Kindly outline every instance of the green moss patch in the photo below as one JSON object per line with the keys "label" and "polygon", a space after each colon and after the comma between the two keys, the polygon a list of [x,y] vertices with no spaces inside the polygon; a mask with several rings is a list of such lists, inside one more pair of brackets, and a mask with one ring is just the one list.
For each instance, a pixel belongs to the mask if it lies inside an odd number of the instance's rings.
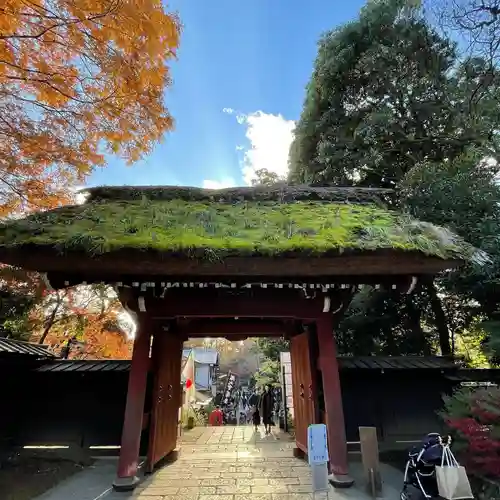
{"label": "green moss patch", "polygon": [[323,201],[296,201],[292,203],[282,203],[274,201],[238,201],[227,202],[172,200],[143,196],[139,199],[95,198],[83,205],[65,207],[5,223],[0,228],[0,247],[18,248],[23,246],[54,247],[62,253],[81,251],[95,255],[124,249],[147,250],[210,259],[233,255],[243,256],[256,255],[276,256],[283,255],[337,255],[347,250],[364,251],[387,249],[424,252],[424,254],[444,258],[469,258],[473,253],[473,248],[446,230],[389,211],[374,203],[354,204]]}

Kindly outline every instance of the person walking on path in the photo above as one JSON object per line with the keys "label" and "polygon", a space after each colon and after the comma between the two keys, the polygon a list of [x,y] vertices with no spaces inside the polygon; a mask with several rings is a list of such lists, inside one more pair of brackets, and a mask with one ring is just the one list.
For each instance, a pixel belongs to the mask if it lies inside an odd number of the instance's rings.
{"label": "person walking on path", "polygon": [[260,401],[260,415],[262,419],[265,429],[265,433],[266,435],[270,434],[271,430],[271,425],[273,425],[272,418],[273,411],[274,407],[274,398],[269,385],[266,385],[264,391],[261,396]]}
{"label": "person walking on path", "polygon": [[246,414],[244,402],[241,396],[240,398],[237,407],[236,413],[237,423],[238,427],[241,423],[246,423]]}
{"label": "person walking on path", "polygon": [[246,419],[245,423],[248,424],[254,423],[253,422],[253,418],[254,408],[256,407],[251,406],[247,406],[246,411]]}
{"label": "person walking on path", "polygon": [[222,426],[223,424],[223,413],[219,406],[218,406],[210,413],[209,418],[209,425],[212,426]]}
{"label": "person walking on path", "polygon": [[252,416],[252,420],[254,427],[256,433],[258,430],[258,426],[260,425],[261,419],[261,418],[258,405],[252,407],[253,411]]}
{"label": "person walking on path", "polygon": [[259,402],[259,396],[257,393],[257,392],[252,393],[252,394],[248,400],[248,405],[251,406],[258,406]]}

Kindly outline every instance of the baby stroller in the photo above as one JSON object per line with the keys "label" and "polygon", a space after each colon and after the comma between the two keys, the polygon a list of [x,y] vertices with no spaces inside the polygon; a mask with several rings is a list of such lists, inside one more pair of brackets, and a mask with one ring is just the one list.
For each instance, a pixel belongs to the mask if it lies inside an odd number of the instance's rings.
{"label": "baby stroller", "polygon": [[449,446],[451,442],[450,436],[443,438],[439,433],[432,433],[427,435],[420,445],[413,448],[409,453],[408,460],[405,468],[404,481],[404,485],[400,497],[401,500],[412,500],[435,499],[439,498],[435,467],[441,465],[444,446]]}

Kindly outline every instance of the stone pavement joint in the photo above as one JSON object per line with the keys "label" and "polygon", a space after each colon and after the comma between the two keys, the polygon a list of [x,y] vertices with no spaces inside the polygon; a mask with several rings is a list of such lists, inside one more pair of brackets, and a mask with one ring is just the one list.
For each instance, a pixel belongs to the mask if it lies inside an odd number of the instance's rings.
{"label": "stone pavement joint", "polygon": [[276,433],[266,436],[260,431],[256,433],[249,425],[238,427],[218,427],[196,428],[184,434],[181,439],[181,451],[176,462],[171,463],[146,478],[133,494],[132,498],[138,500],[240,500],[309,500],[312,490],[307,464],[291,456],[294,444],[286,434]]}
{"label": "stone pavement joint", "polygon": [[[269,437],[261,433],[255,434],[251,426],[229,427],[196,428],[184,434],[181,440],[181,450],[176,461],[168,464],[146,477],[134,492],[115,492],[109,487],[115,477],[117,460],[97,460],[94,465],[69,478],[41,496],[37,500],[145,500],[313,500],[311,475],[307,462],[293,457],[292,451],[295,444],[288,435],[277,432]],[[354,487],[347,490],[330,490],[328,496],[324,493],[317,493],[314,500],[371,500],[364,490],[361,463],[351,463],[351,471],[357,482]],[[384,500],[399,500],[402,481],[402,473],[382,463],[382,474],[384,482]]]}
{"label": "stone pavement joint", "polygon": [[[260,431],[255,433],[252,426],[229,427],[218,427],[196,428],[185,433],[181,439],[181,450],[176,461],[165,466],[146,478],[131,495],[126,497],[135,500],[313,500],[311,474],[307,462],[293,457],[292,452],[295,444],[287,434],[275,431],[269,437]],[[328,500],[345,500],[349,499],[368,500],[368,496],[357,488],[346,490],[335,490],[332,486],[328,493]],[[316,493],[316,500],[327,499],[326,493]]]}

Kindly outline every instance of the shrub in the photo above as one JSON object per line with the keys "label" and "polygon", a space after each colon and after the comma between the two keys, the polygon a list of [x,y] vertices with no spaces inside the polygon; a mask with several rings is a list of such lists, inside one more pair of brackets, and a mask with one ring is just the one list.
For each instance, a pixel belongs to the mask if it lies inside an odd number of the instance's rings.
{"label": "shrub", "polygon": [[290,433],[294,431],[294,419],[293,419],[289,409],[287,407],[286,412],[286,416],[285,416],[287,423],[287,428]]}
{"label": "shrub", "polygon": [[452,396],[444,396],[444,410],[440,413],[455,440],[454,448],[459,456],[461,461],[467,468],[468,472],[480,477],[500,477],[500,388],[479,388],[461,387],[455,391]]}
{"label": "shrub", "polygon": [[207,416],[207,419],[208,421],[208,417],[216,407],[215,403],[212,401],[203,407]]}

